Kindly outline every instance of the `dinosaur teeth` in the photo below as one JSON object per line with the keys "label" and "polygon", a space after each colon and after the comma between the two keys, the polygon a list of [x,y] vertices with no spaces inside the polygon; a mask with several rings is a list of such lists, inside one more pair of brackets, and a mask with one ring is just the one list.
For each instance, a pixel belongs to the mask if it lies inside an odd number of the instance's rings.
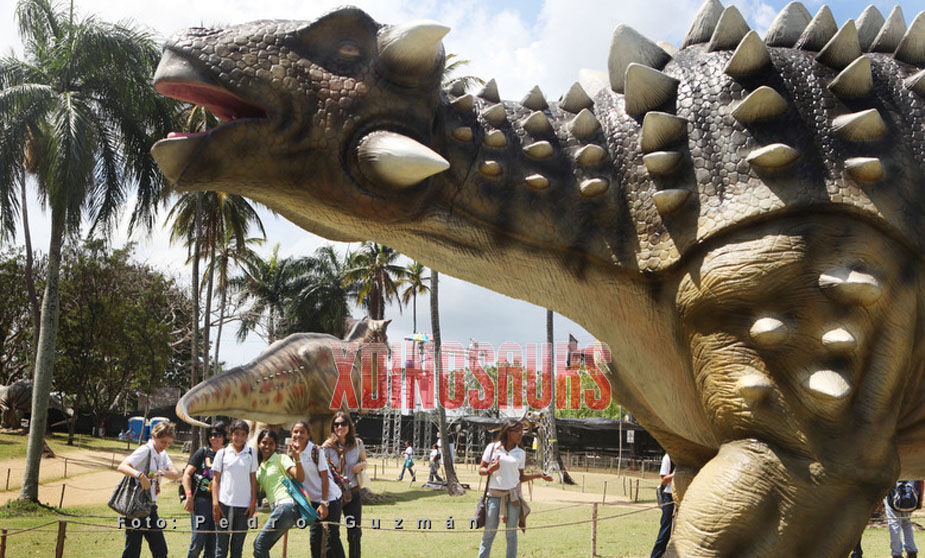
{"label": "dinosaur teeth", "polygon": [[628,115],[637,116],[653,109],[657,108],[676,97],[679,80],[646,66],[633,63],[626,68],[626,88],[624,102],[624,109]]}
{"label": "dinosaur teeth", "polygon": [[498,125],[504,122],[506,118],[506,112],[503,103],[498,103],[491,106],[484,111],[483,110],[482,116],[489,122],[494,125]]}
{"label": "dinosaur teeth", "polygon": [[868,52],[879,31],[885,23],[885,19],[880,11],[872,5],[869,5],[858,18],[856,22],[859,38],[859,42],[862,50]]}
{"label": "dinosaur teeth", "polygon": [[681,140],[687,134],[687,120],[664,112],[650,111],[644,116],[640,138],[640,149],[646,153],[662,149]]}
{"label": "dinosaur teeth", "polygon": [[835,35],[823,48],[816,57],[818,61],[834,69],[840,70],[845,68],[853,61],[862,55],[857,29],[854,21],[849,19]]}
{"label": "dinosaur teeth", "polygon": [[589,138],[596,133],[600,125],[597,119],[591,111],[587,109],[582,109],[575,117],[574,119],[569,122],[568,127],[571,132],[576,138],[583,139]]}
{"label": "dinosaur teeth", "polygon": [[541,160],[549,158],[554,154],[554,150],[550,142],[543,140],[529,144],[523,148],[525,153],[532,158]]}
{"label": "dinosaur teeth", "polygon": [[501,130],[491,130],[485,134],[483,142],[486,146],[494,148],[503,148],[507,146],[507,138]]}
{"label": "dinosaur teeth", "polygon": [[742,376],[737,380],[735,388],[736,392],[750,405],[756,405],[761,403],[768,399],[773,393],[774,385],[767,376],[752,369],[753,373],[746,374]]}
{"label": "dinosaur teeth", "polygon": [[836,76],[828,86],[831,91],[842,99],[854,99],[868,96],[871,92],[873,87],[873,82],[870,59],[866,56],[861,55]]}
{"label": "dinosaur teeth", "polygon": [[456,110],[460,112],[468,112],[472,110],[474,106],[474,100],[473,96],[469,94],[465,94],[451,102],[451,106]]}
{"label": "dinosaur teeth", "polygon": [[812,16],[801,2],[791,2],[777,15],[769,28],[765,38],[766,45],[774,47],[793,47],[799,39],[811,20]]}
{"label": "dinosaur teeth", "polygon": [[707,49],[709,51],[726,50],[736,47],[739,43],[750,30],[746,22],[739,11],[735,6],[730,6],[723,11],[709,42]]}
{"label": "dinosaur teeth", "polygon": [[584,109],[589,109],[594,105],[593,101],[587,94],[582,86],[576,81],[571,87],[559,103],[559,107],[566,111],[573,113],[577,113]]}
{"label": "dinosaur teeth", "polygon": [[524,120],[522,124],[525,130],[532,134],[537,134],[546,133],[552,130],[551,124],[546,116],[543,112],[536,111],[532,113],[526,118]]}
{"label": "dinosaur teeth", "polygon": [[754,166],[767,170],[774,170],[788,165],[797,159],[800,155],[798,151],[788,145],[780,143],[776,143],[752,151],[746,158],[747,162]]}
{"label": "dinosaur teeth", "polygon": [[545,97],[539,87],[540,86],[535,86],[520,103],[527,108],[536,111],[541,111],[548,108],[548,104]]}
{"label": "dinosaur teeth", "polygon": [[835,399],[843,399],[848,396],[851,391],[851,386],[845,378],[840,374],[831,370],[820,370],[812,373],[806,378],[805,386],[815,395]]}
{"label": "dinosaur teeth", "polygon": [[843,328],[839,327],[831,330],[824,333],[821,340],[823,345],[829,352],[839,354],[845,354],[854,351],[856,344],[856,339],[850,332]]}
{"label": "dinosaur teeth", "polygon": [[747,123],[777,118],[786,113],[788,109],[788,103],[777,91],[767,86],[761,86],[746,97],[732,111],[733,117],[742,122]]}
{"label": "dinosaur teeth", "polygon": [[727,75],[736,76],[742,76],[754,74],[762,70],[770,64],[771,60],[767,47],[755,31],[749,31],[739,44],[724,71]]}
{"label": "dinosaur teeth", "polygon": [[621,24],[615,29],[612,40],[610,53],[608,59],[608,68],[611,87],[615,92],[623,93],[625,88],[625,76],[628,65],[636,63],[659,69],[663,68],[671,58],[664,50],[629,26]]}
{"label": "dinosaur teeth", "polygon": [[459,127],[454,129],[451,133],[452,137],[456,140],[462,142],[468,142],[472,140],[473,136],[473,130],[469,127]]}
{"label": "dinosaur teeth", "polygon": [[532,174],[525,178],[526,183],[532,188],[536,190],[541,190],[546,188],[549,186],[549,182],[547,178],[540,174]]}
{"label": "dinosaur teeth", "polygon": [[405,81],[409,78],[417,78],[432,73],[442,58],[442,48],[441,41],[451,28],[431,20],[417,20],[387,28],[379,33],[378,42],[379,61],[388,74],[399,81]]}
{"label": "dinosaur teeth", "polygon": [[925,70],[922,70],[917,73],[904,80],[904,86],[909,89],[915,92],[920,96],[925,97]]}
{"label": "dinosaur teeth", "polygon": [[894,58],[912,65],[920,66],[925,64],[925,12],[920,12],[909,27],[897,48],[894,54]]}
{"label": "dinosaur teeth", "polygon": [[478,94],[478,96],[492,103],[500,103],[500,97],[495,79],[490,79],[483,87]]}
{"label": "dinosaur teeth", "polygon": [[575,153],[575,159],[578,164],[585,166],[590,166],[599,164],[606,158],[606,151],[598,145],[591,144],[582,147]]}
{"label": "dinosaur teeth", "polygon": [[789,330],[785,324],[779,319],[771,317],[762,317],[755,321],[749,331],[750,336],[758,346],[765,348],[771,347],[783,343],[789,335]]}
{"label": "dinosaur teeth", "polygon": [[675,151],[657,151],[643,155],[643,162],[649,172],[654,175],[665,175],[672,174],[678,166],[682,158],[682,153]]}
{"label": "dinosaur teeth", "polygon": [[901,42],[907,29],[903,12],[900,6],[895,6],[888,17],[886,22],[882,27],[874,40],[870,49],[871,52],[884,52],[893,53]]}
{"label": "dinosaur teeth", "polygon": [[838,28],[831,11],[828,6],[823,5],[801,35],[794,48],[813,51],[819,51],[826,45],[837,32]]}
{"label": "dinosaur teeth", "polygon": [[688,189],[666,189],[654,193],[653,198],[656,208],[661,215],[668,215],[673,213],[680,209],[689,198],[691,193]]}
{"label": "dinosaur teeth", "polygon": [[449,91],[452,95],[456,96],[460,96],[464,95],[466,91],[465,92],[466,87],[464,82],[460,80],[456,80],[450,85]]}
{"label": "dinosaur teeth", "polygon": [[367,176],[395,188],[404,188],[412,186],[431,176],[447,170],[450,164],[441,156],[422,144],[406,136],[388,131],[374,131],[364,137],[358,144],[357,154],[360,167]]}
{"label": "dinosaur teeth", "polygon": [[868,306],[880,299],[882,288],[877,278],[870,274],[855,270],[835,270],[827,273],[820,274],[818,282],[820,289],[828,296],[840,302],[856,305]]}
{"label": "dinosaur teeth", "polygon": [[579,190],[582,196],[589,197],[597,196],[602,194],[609,188],[609,181],[602,178],[593,178],[582,181],[579,187]]}
{"label": "dinosaur teeth", "polygon": [[872,141],[880,138],[887,133],[887,127],[877,109],[868,109],[868,110],[836,117],[833,121],[832,127],[835,133],[843,140],[855,142]]}
{"label": "dinosaur teeth", "polygon": [[871,157],[858,157],[845,160],[846,171],[856,180],[867,183],[872,183],[881,180],[884,176],[884,170],[880,159]]}
{"label": "dinosaur teeth", "polygon": [[502,167],[497,161],[489,160],[482,163],[479,167],[479,172],[485,176],[494,177],[500,176],[502,173]]}
{"label": "dinosaur teeth", "polygon": [[709,41],[724,9],[722,3],[718,0],[706,0],[698,12],[681,46],[682,49],[694,44],[703,43]]}

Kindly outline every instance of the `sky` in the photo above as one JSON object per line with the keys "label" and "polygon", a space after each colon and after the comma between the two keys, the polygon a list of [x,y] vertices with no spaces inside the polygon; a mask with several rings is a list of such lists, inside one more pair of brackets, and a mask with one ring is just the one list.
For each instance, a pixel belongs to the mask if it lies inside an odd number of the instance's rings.
{"label": "sky", "polygon": [[[382,23],[393,24],[419,18],[434,19],[452,28],[444,40],[446,50],[470,61],[463,72],[486,79],[495,78],[502,98],[520,100],[536,84],[550,99],[558,98],[576,81],[581,67],[605,71],[612,31],[624,22],[653,40],[664,40],[679,46],[702,2],[698,0],[510,0],[357,0],[353,3]],[[342,0],[277,0],[270,2],[251,0],[161,0],[155,2],[136,0],[75,0],[75,10],[82,15],[93,14],[105,21],[131,21],[161,40],[186,27],[231,25],[261,19],[311,20],[346,3]],[[498,347],[505,341],[522,345],[545,342],[546,310],[441,274],[440,291],[441,330],[444,342],[454,341],[466,346],[471,338]],[[185,249],[171,245],[162,220],[150,236],[135,233],[136,257],[186,282]],[[307,256],[329,241],[306,232],[283,219],[262,212],[268,242],[261,251],[267,256],[278,242],[281,256]],[[901,6],[908,24],[925,5],[922,0],[905,0],[898,2],[839,0],[829,4],[839,25],[858,16],[869,3],[887,17],[895,4]],[[736,5],[752,28],[762,35],[787,1],[727,0],[724,5]],[[220,357],[228,367],[248,362],[266,346],[263,340],[253,335],[242,343],[236,343],[230,334],[223,334]],[[0,0],[0,53],[22,55],[16,29],[14,0]],[[49,221],[35,199],[30,205],[33,248],[47,253]],[[394,320],[389,329],[390,340],[397,340],[412,333],[412,310],[391,305],[385,314]],[[571,332],[583,347],[593,341],[593,336],[578,325],[556,315],[555,341],[565,341]],[[430,332],[428,296],[418,297],[418,331]],[[120,246],[126,241],[125,218],[113,244]],[[811,0],[803,3],[814,15],[824,2]],[[338,251],[346,251],[352,246],[336,243]],[[362,308],[353,308],[354,317],[362,317]]]}

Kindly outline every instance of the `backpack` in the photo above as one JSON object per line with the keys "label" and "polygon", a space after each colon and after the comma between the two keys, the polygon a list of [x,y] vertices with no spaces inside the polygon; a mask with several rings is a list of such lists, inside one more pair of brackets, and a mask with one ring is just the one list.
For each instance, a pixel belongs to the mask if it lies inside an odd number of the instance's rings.
{"label": "backpack", "polygon": [[890,492],[888,498],[888,502],[894,510],[902,512],[910,512],[918,509],[920,501],[920,493],[917,481],[899,481]]}

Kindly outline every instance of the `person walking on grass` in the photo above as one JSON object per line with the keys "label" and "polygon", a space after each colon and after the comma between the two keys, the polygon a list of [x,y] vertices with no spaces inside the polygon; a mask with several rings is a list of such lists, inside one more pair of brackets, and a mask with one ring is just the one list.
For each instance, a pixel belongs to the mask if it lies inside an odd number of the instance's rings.
{"label": "person walking on grass", "polygon": [[215,525],[212,513],[212,497],[209,489],[212,478],[212,466],[216,454],[227,442],[225,422],[217,421],[209,430],[209,446],[200,447],[190,458],[182,476],[182,488],[185,494],[184,509],[191,514],[192,531],[190,544],[186,558],[199,558],[201,552],[205,558],[215,558]]}
{"label": "person walking on grass", "polygon": [[485,526],[479,549],[478,558],[488,558],[500,523],[503,519],[506,526],[505,534],[507,543],[506,558],[516,558],[518,542],[517,528],[526,529],[526,517],[530,511],[521,494],[521,483],[539,478],[551,483],[552,477],[546,473],[524,474],[526,453],[520,446],[523,435],[523,425],[520,421],[508,420],[503,425],[496,440],[485,448],[478,471],[480,476],[488,476],[488,495]]}
{"label": "person walking on grass", "polygon": [[406,469],[410,472],[412,478],[412,482],[416,482],[416,476],[413,468],[414,464],[414,459],[413,461],[414,453],[410,441],[404,441],[405,447],[402,453],[404,460],[398,479],[398,481],[402,481]]}
{"label": "person walking on grass", "polygon": [[301,517],[298,505],[290,495],[283,481],[287,475],[301,484],[304,480],[304,473],[299,453],[291,444],[287,454],[277,454],[278,436],[274,430],[264,429],[259,434],[257,439],[259,466],[256,476],[258,484],[263,490],[270,505],[273,510],[254,542],[254,558],[270,558],[269,551],[275,544]]}
{"label": "person walking on grass", "polygon": [[658,503],[661,509],[660,529],[655,543],[651,553],[650,558],[661,558],[666,551],[670,538],[673,520],[675,506],[672,494],[672,483],[674,476],[674,471],[675,467],[667,452],[663,457],[659,474],[661,481],[657,495]]}
{"label": "person walking on grass", "polygon": [[439,475],[440,462],[441,456],[437,444],[433,444],[429,459],[430,471],[428,483],[434,482],[443,483],[443,479]]}
{"label": "person walking on grass", "polygon": [[231,443],[217,452],[213,464],[212,509],[214,521],[219,532],[216,538],[216,558],[226,558],[230,551],[231,558],[241,558],[246,535],[247,521],[256,513],[256,486],[257,456],[254,449],[245,445],[250,429],[244,420],[236,420],[231,423]]}
{"label": "person walking on grass", "polygon": [[161,488],[161,479],[165,477],[175,481],[180,477],[167,453],[167,448],[173,443],[175,436],[175,426],[172,422],[164,421],[154,426],[151,433],[152,437],[147,443],[139,447],[121,462],[117,470],[124,475],[137,479],[143,489],[150,490],[152,500],[155,504],[147,517],[140,518],[143,529],[125,529],[125,546],[121,558],[139,558],[141,551],[141,544],[143,537],[147,542],[153,558],[167,558],[168,549],[162,530],[158,525],[160,519],[158,515],[156,501]]}

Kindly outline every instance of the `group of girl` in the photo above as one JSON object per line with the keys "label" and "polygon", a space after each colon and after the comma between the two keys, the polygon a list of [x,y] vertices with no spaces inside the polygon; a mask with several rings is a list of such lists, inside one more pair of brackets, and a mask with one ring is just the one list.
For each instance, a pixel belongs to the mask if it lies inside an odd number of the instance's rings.
{"label": "group of girl", "polygon": [[[204,552],[204,558],[241,558],[249,520],[256,513],[258,488],[264,492],[272,512],[254,541],[254,558],[268,558],[270,549],[301,517],[299,506],[287,487],[286,477],[301,486],[319,519],[309,525],[311,558],[327,557],[346,558],[340,535],[341,516],[346,517],[349,558],[360,558],[362,508],[358,478],[367,465],[365,448],[348,413],[337,412],[331,422],[331,435],[320,447],[310,440],[308,423],[297,421],[291,428],[291,443],[279,454],[280,440],[275,430],[262,430],[257,436],[257,450],[246,445],[250,429],[245,421],[236,420],[226,429],[221,421],[213,424],[209,432],[209,444],[193,454],[182,476],[185,509],[192,514],[192,536],[187,558],[197,558]],[[152,440],[124,460],[118,470],[124,474],[138,478],[144,488],[150,488],[156,500],[161,476],[177,480],[179,475],[166,453],[175,436],[174,425],[161,422],[152,433]],[[142,538],[146,538],[154,558],[167,558],[167,548],[162,531],[157,528],[157,509],[155,505],[148,521],[142,519],[143,529],[126,529],[126,543],[122,558],[137,558],[140,554]],[[334,481],[332,470],[342,479],[344,490]],[[144,464],[148,458],[154,459],[151,465]]]}

